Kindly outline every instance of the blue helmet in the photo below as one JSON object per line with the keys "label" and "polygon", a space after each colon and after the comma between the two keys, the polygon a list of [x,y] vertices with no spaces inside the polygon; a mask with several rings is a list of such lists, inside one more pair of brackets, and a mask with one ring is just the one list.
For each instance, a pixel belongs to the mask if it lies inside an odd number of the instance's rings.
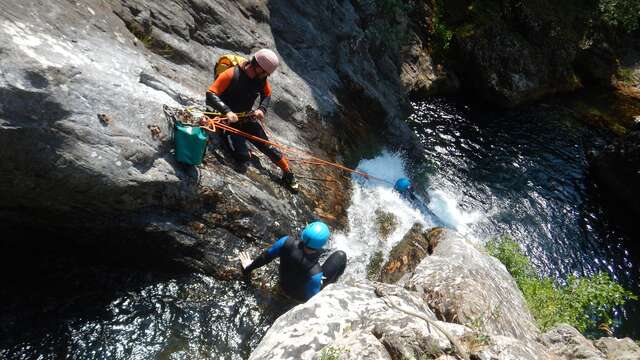
{"label": "blue helmet", "polygon": [[411,188],[411,183],[409,179],[405,178],[401,178],[396,181],[394,188],[395,190],[401,193],[405,192]]}
{"label": "blue helmet", "polygon": [[301,234],[301,238],[307,248],[308,247],[314,249],[321,249],[330,237],[330,231],[327,225],[320,221],[316,221],[307,225],[304,229]]}

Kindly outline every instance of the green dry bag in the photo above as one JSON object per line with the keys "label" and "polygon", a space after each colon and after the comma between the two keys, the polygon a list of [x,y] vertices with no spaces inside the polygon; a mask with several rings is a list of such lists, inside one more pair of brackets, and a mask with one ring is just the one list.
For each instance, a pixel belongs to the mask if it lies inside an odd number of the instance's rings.
{"label": "green dry bag", "polygon": [[199,127],[186,125],[176,122],[176,127],[174,136],[175,142],[175,149],[176,159],[180,162],[191,165],[198,165],[202,163],[208,137],[206,132]]}

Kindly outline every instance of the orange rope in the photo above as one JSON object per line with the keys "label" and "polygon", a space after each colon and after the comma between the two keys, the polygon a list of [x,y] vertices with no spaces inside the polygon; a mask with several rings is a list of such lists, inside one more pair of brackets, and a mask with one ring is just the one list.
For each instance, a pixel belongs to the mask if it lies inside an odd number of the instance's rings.
{"label": "orange rope", "polygon": [[280,149],[286,153],[297,153],[309,157],[311,160],[302,159],[297,161],[306,162],[316,165],[329,166],[365,177],[367,179],[373,179],[393,185],[394,184],[384,179],[383,179],[370,175],[365,172],[349,168],[340,164],[335,163],[319,158],[304,150],[295,147],[279,144],[256,136],[242,131],[232,127],[222,122],[228,118],[224,117],[217,117],[212,119],[205,116],[206,119],[211,120],[208,122],[213,128],[206,126],[200,126],[204,129],[215,132],[216,128],[220,128],[231,133],[242,136],[250,140],[256,141],[273,146]]}

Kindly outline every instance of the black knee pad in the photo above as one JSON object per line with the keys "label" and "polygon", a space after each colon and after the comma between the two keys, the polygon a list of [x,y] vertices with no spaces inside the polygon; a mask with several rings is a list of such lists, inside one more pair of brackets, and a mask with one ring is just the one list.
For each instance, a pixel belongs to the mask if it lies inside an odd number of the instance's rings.
{"label": "black knee pad", "polygon": [[345,252],[341,250],[338,250],[331,255],[334,256],[335,256],[337,262],[344,263],[346,264],[347,260],[347,256]]}
{"label": "black knee pad", "polygon": [[237,160],[243,162],[249,161],[251,157],[249,153],[232,152],[233,157]]}
{"label": "black knee pad", "polygon": [[329,284],[334,283],[338,280],[346,269],[346,265],[347,257],[345,251],[337,251],[332,254],[329,257],[321,267],[325,277],[325,279],[323,283],[323,287]]}

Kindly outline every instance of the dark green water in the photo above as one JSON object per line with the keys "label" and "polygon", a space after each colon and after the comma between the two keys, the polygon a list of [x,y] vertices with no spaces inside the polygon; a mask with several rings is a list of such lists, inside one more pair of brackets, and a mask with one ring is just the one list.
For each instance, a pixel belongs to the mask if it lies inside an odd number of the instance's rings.
{"label": "dark green water", "polygon": [[[467,212],[480,212],[482,218],[471,226],[472,235],[482,240],[507,234],[520,243],[541,273],[561,280],[572,274],[580,276],[605,271],[627,288],[639,295],[638,278],[638,254],[634,254],[629,246],[630,242],[615,226],[615,220],[608,219],[598,199],[598,192],[589,184],[587,152],[611,140],[609,133],[586,126],[568,110],[559,104],[541,104],[513,111],[490,112],[482,110],[475,111],[470,106],[452,100],[437,99],[415,104],[410,125],[423,146],[422,156],[413,160],[413,169],[429,191],[436,189],[456,195],[460,206]],[[640,338],[640,314],[637,302],[631,302],[617,313],[616,334]]]}
{"label": "dark green water", "polygon": [[0,266],[3,276],[3,295],[0,302],[0,359],[192,359],[197,358],[246,359],[276,318],[293,305],[254,283],[250,286],[241,281],[221,281],[205,275],[168,273],[162,264],[138,266],[102,258],[101,254],[88,251],[74,252],[73,247],[62,245],[63,238],[44,234],[36,234],[47,237],[47,243],[41,247],[21,246],[26,239],[18,239],[9,256],[7,251],[0,254]]}

